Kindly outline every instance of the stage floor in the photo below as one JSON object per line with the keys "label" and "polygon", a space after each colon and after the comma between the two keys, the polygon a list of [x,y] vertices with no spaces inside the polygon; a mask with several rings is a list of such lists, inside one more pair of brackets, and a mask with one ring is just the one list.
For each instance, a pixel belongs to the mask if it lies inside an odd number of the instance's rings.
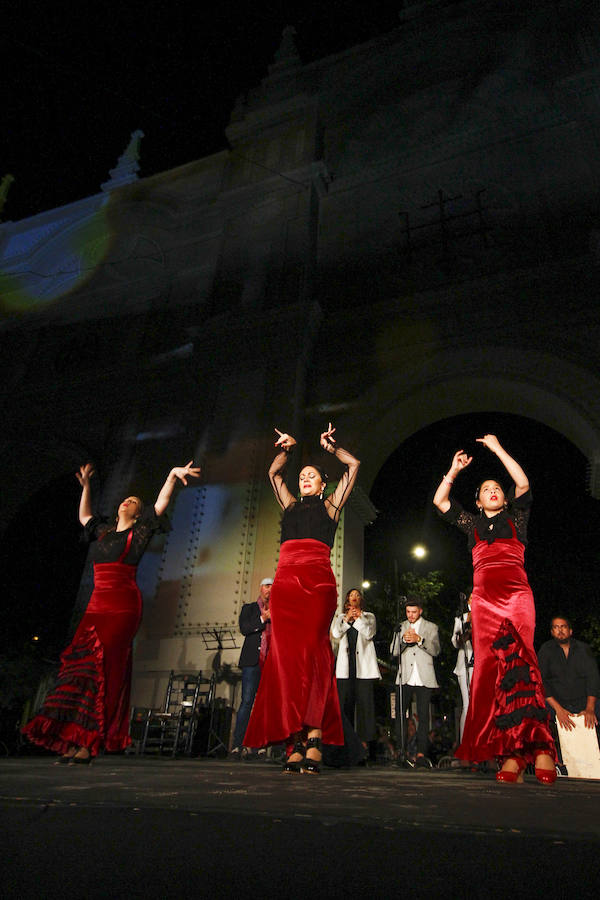
{"label": "stage floor", "polygon": [[301,897],[396,896],[408,888],[411,897],[478,897],[597,896],[600,852],[600,782],[560,778],[549,788],[527,775],[524,785],[497,785],[493,777],[445,770],[401,770],[394,767],[325,771],[321,776],[285,776],[271,762],[239,762],[106,756],[85,767],[53,765],[51,757],[8,758],[0,761],[0,823],[2,827],[2,897],[63,897],[74,891],[86,897]]}

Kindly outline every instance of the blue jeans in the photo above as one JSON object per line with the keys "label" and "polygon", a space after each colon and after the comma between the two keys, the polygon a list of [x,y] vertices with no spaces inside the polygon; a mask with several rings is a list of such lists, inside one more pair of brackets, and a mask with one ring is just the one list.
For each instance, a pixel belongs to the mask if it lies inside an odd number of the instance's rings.
{"label": "blue jeans", "polygon": [[238,711],[233,741],[233,748],[242,746],[249,719],[260,680],[261,674],[260,665],[254,666],[242,667],[242,697],[240,706]]}

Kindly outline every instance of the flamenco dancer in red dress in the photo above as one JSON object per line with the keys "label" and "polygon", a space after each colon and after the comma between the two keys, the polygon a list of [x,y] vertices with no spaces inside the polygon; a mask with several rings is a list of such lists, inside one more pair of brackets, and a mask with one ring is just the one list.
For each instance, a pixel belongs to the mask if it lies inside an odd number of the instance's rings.
{"label": "flamenco dancer in red dress", "polygon": [[193,468],[191,460],[188,466],[172,468],[152,508],[145,510],[141,500],[134,496],[127,497],[119,506],[115,525],[111,527],[92,513],[90,479],[94,472],[91,464],[82,465],[76,476],[82,488],[78,515],[88,541],[93,541],[94,589],[85,613],[70,644],[61,655],[61,665],[55,687],[47,696],[39,713],[24,727],[23,732],[31,741],[61,754],[60,763],[88,764],[101,748],[110,751],[121,751],[131,743],[128,732],[132,652],[132,642],[141,621],[142,599],[135,579],[137,566],[153,534],[161,529],[160,517],[167,508],[177,479],[186,485],[188,477],[199,478],[200,468]]}
{"label": "flamenco dancer in red dress", "polygon": [[525,766],[533,761],[539,782],[550,784],[556,779],[554,743],[549,728],[541,677],[533,644],[535,621],[534,599],[524,568],[524,555],[531,498],[528,479],[521,467],[503,448],[495,435],[488,434],[477,440],[497,456],[514,482],[514,497],[509,504],[501,485],[495,480],[485,480],[477,490],[476,501],[480,516],[466,512],[449,494],[455,477],[473,461],[462,449],[455,454],[449,471],[436,491],[433,502],[446,521],[454,524],[468,535],[474,568],[474,583],[471,603],[474,646],[474,667],[470,700],[462,741],[456,753],[459,758],[482,762],[496,755],[503,762],[495,778],[502,782],[522,782]]}
{"label": "flamenco dancer in red dress", "polygon": [[330,624],[337,607],[336,583],[330,564],[330,553],[342,508],[354,487],[360,463],[347,451],[335,446],[334,428],[330,425],[320,438],[321,446],[344,464],[346,469],[333,493],[323,500],[327,477],[319,466],[306,465],[299,474],[299,500],[288,490],[283,477],[289,454],[296,442],[294,438],[275,429],[279,437],[275,445],[281,450],[270,467],[269,476],[277,500],[283,510],[280,557],[270,597],[272,630],[271,643],[244,741],[245,746],[261,747],[270,743],[287,742],[290,752],[284,765],[284,772],[318,774],[322,757],[321,743],[343,745],[344,738],[335,675],[335,664],[329,637]]}

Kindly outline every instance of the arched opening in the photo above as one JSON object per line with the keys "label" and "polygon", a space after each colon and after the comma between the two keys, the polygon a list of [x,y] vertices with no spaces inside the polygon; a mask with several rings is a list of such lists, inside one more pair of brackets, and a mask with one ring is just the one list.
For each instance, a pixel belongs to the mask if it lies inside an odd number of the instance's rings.
{"label": "arched opening", "polygon": [[515,348],[504,347],[491,359],[481,350],[470,348],[461,352],[441,353],[393,377],[378,380],[361,397],[357,409],[370,411],[368,419],[359,419],[354,426],[358,432],[368,436],[367,446],[362,451],[361,483],[369,491],[385,459],[393,453],[401,441],[408,439],[421,430],[454,416],[476,414],[480,423],[495,410],[500,414],[513,414],[542,424],[564,436],[582,453],[590,466],[589,485],[594,495],[600,498],[600,424],[596,410],[595,398],[600,395],[600,383],[591,372],[557,357],[529,352],[525,363],[522,353]]}

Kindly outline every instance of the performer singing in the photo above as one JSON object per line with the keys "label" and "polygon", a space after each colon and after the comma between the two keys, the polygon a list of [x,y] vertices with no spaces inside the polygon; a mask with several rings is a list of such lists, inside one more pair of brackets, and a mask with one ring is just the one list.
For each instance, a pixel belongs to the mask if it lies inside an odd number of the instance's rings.
{"label": "performer singing", "polygon": [[61,754],[58,762],[88,765],[102,747],[109,752],[122,750],[130,744],[128,731],[132,652],[132,642],[140,623],[142,608],[142,598],[135,579],[137,566],[153,534],[164,528],[159,519],[167,508],[177,479],[187,486],[187,477],[198,478],[201,471],[190,462],[186,466],[172,468],[152,508],[146,510],[139,497],[129,496],[119,506],[115,523],[112,527],[92,512],[90,482],[94,469],[89,463],[82,466],[76,476],[82,488],[78,517],[84,529],[86,540],[95,542],[91,553],[94,566],[94,589],[84,615],[69,646],[63,651],[56,686],[47,696],[39,713],[22,730],[31,741]]}
{"label": "performer singing", "polygon": [[510,501],[499,483],[492,479],[484,480],[475,493],[479,516],[467,512],[449,496],[454,479],[473,461],[462,449],[457,452],[433,499],[434,504],[445,519],[467,534],[474,564],[474,582],[471,604],[474,647],[474,667],[470,701],[462,741],[456,754],[460,758],[479,762],[497,756],[504,762],[496,777],[499,782],[523,781],[522,773],[528,762],[535,762],[535,775],[540,782],[548,784],[556,779],[554,745],[548,725],[548,717],[537,659],[533,646],[535,615],[534,601],[524,568],[524,557],[531,500],[528,479],[520,465],[505,451],[495,435],[488,434],[477,440],[497,456],[514,482]]}
{"label": "performer singing", "polygon": [[334,492],[324,500],[327,476],[318,465],[306,465],[299,474],[299,500],[288,490],[283,477],[289,453],[296,442],[294,438],[275,429],[279,436],[275,445],[281,449],[269,469],[269,476],[277,501],[283,509],[280,556],[270,598],[272,633],[270,652],[266,660],[254,706],[244,741],[246,746],[259,747],[271,743],[286,741],[290,751],[284,767],[285,772],[319,773],[321,757],[321,738],[326,744],[342,745],[344,741],[338,696],[334,676],[334,659],[329,638],[329,627],[337,605],[336,583],[330,564],[330,552],[342,509],[354,486],[360,463],[348,451],[335,446],[334,429],[331,423],[320,439],[321,446],[347,467]]}

